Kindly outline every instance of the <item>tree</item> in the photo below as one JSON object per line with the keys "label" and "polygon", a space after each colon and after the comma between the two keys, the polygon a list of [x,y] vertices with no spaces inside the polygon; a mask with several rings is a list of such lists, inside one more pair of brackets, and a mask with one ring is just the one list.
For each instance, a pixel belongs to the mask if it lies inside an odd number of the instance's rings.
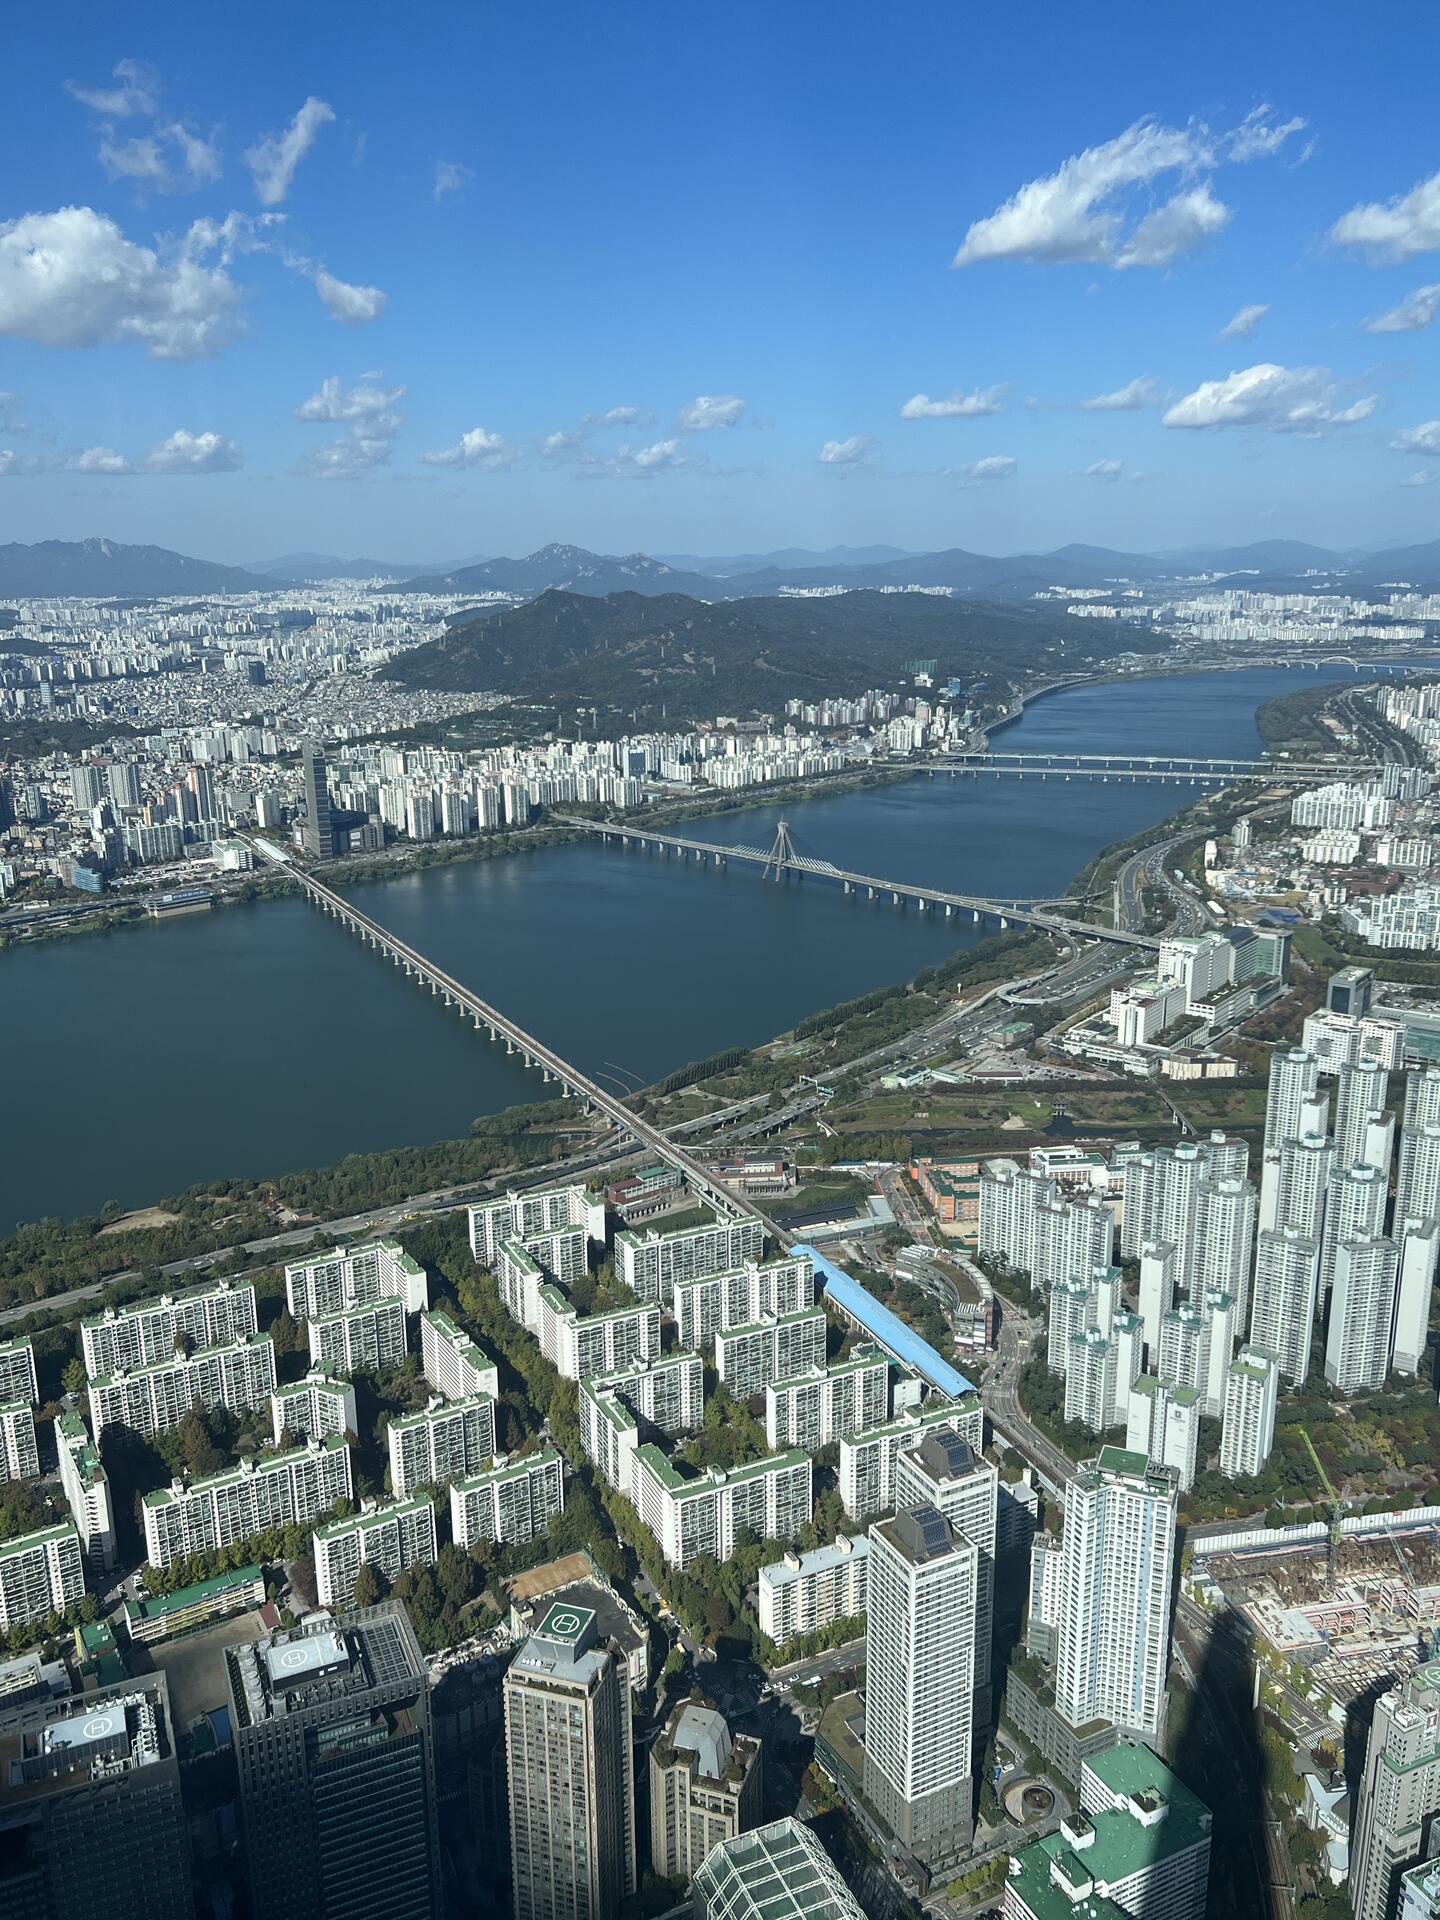
{"label": "tree", "polygon": [[62,1374],[62,1384],[64,1392],[71,1397],[79,1397],[85,1394],[88,1382],[84,1364],[78,1356],[67,1362]]}
{"label": "tree", "polygon": [[381,1571],[370,1561],[361,1562],[357,1573],[354,1591],[354,1602],[357,1607],[369,1607],[377,1604],[384,1598],[385,1588]]}

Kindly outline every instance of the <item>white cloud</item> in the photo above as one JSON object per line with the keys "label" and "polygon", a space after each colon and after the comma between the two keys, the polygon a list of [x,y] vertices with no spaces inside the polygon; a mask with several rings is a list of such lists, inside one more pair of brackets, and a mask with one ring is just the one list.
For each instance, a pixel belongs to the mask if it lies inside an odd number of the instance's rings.
{"label": "white cloud", "polygon": [[422,453],[419,457],[423,463],[432,466],[484,471],[495,471],[514,464],[519,457],[518,452],[498,434],[489,432],[480,426],[463,433],[455,445],[440,450]]}
{"label": "white cloud", "polygon": [[1415,185],[1408,193],[1383,203],[1374,202],[1357,205],[1335,222],[1329,236],[1337,244],[1359,248],[1382,258],[1399,261],[1427,251],[1440,249],[1440,171]]}
{"label": "white cloud", "polygon": [[1080,403],[1082,410],[1111,411],[1140,410],[1155,403],[1158,396],[1158,384],[1152,376],[1138,376],[1120,388],[1085,399]]}
{"label": "white cloud", "polygon": [[646,417],[641,407],[620,404],[601,413],[588,413],[582,418],[581,431],[617,426],[631,426],[641,423]]}
{"label": "white cloud", "polygon": [[735,396],[718,396],[700,395],[681,409],[677,417],[676,430],[683,433],[696,433],[718,428],[736,426],[745,411],[745,401]]}
{"label": "white cloud", "polygon": [[581,473],[591,477],[653,478],[667,472],[692,469],[694,465],[679,438],[670,438],[640,447],[621,445],[612,456],[588,455],[582,459]]}
{"label": "white cloud", "polygon": [[392,434],[369,432],[358,428],[349,436],[323,443],[305,451],[293,470],[302,477],[329,480],[349,481],[363,479],[377,468],[389,464],[392,457]]}
{"label": "white cloud", "polygon": [[841,440],[826,440],[817,457],[821,464],[847,470],[855,470],[872,464],[874,456],[878,449],[878,441],[871,436],[854,436]]}
{"label": "white cloud", "polygon": [[194,434],[179,428],[147,452],[138,470],[151,474],[174,475],[200,475],[236,471],[243,465],[242,453],[233,441],[213,431]]}
{"label": "white cloud", "polygon": [[157,110],[160,94],[158,75],[148,64],[126,58],[118,61],[112,69],[112,77],[121,84],[112,88],[85,88],[67,79],[65,89],[76,99],[99,113],[116,118],[153,114]]}
{"label": "white cloud", "polygon": [[472,169],[461,163],[442,159],[436,161],[432,192],[433,200],[438,203],[448,195],[460,191],[466,183],[474,177]]}
{"label": "white cloud", "polygon": [[1431,324],[1440,310],[1440,284],[1429,284],[1416,289],[1389,310],[1363,323],[1365,331],[1373,333],[1403,332],[1419,330]]}
{"label": "white cloud", "polygon": [[1181,193],[1142,218],[1127,241],[1116,254],[1112,263],[1118,268],[1161,267],[1195,249],[1218,232],[1230,221],[1230,210],[1214,196],[1207,182]]}
{"label": "white cloud", "polygon": [[1012,456],[990,456],[961,467],[942,470],[940,477],[960,481],[963,485],[978,486],[999,483],[1013,476],[1018,470],[1018,461]]}
{"label": "white cloud", "polygon": [[918,393],[902,405],[899,417],[909,420],[972,417],[994,415],[1002,411],[1003,387],[993,386],[985,389],[977,389],[970,393],[956,392],[945,398],[932,399],[924,393]]}
{"label": "white cloud", "polygon": [[375,287],[345,283],[320,266],[313,275],[313,285],[334,319],[348,325],[364,324],[376,320],[386,304],[387,294]]}
{"label": "white cloud", "polygon": [[23,456],[12,449],[0,449],[0,477],[18,477],[30,475],[42,471],[42,462],[31,456]]}
{"label": "white cloud", "polygon": [[[1215,136],[1201,123],[1180,130],[1142,119],[1111,140],[1068,158],[1055,173],[1029,181],[991,214],[971,224],[952,264],[958,267],[1005,259],[1060,263],[1098,263],[1118,268],[1164,266],[1221,230],[1230,212],[1214,195],[1207,181],[1192,182],[1194,175],[1225,162],[1242,162],[1274,153],[1304,122],[1269,127],[1262,107],[1231,133]],[[1191,184],[1126,227],[1135,212],[1135,192],[1172,173]]]}
{"label": "white cloud", "polygon": [[1190,428],[1250,427],[1270,431],[1316,435],[1335,427],[1367,419],[1376,405],[1373,396],[1365,396],[1340,407],[1340,386],[1327,367],[1287,368],[1270,363],[1261,363],[1202,384],[1170,407],[1163,417],[1165,427]]}
{"label": "white cloud", "polygon": [[1431,485],[1436,483],[1438,476],[1433,471],[1425,470],[1418,470],[1410,474],[1400,485],[1407,487],[1418,487]]}
{"label": "white cloud", "polygon": [[182,123],[172,122],[156,126],[151,133],[118,142],[107,128],[101,142],[98,155],[110,179],[129,178],[160,193],[171,194],[192,191],[219,178],[222,168],[217,145],[189,131]]}
{"label": "white cloud", "polygon": [[1238,128],[1227,137],[1224,147],[1226,158],[1242,163],[1257,158],[1274,156],[1291,136],[1304,130],[1308,123],[1302,118],[1296,117],[1277,125],[1270,125],[1267,120],[1273,109],[1268,105],[1261,105],[1252,110]]}
{"label": "white cloud", "polygon": [[[406,392],[404,385],[388,390],[365,382],[346,390],[338,376],[330,376],[323,380],[319,389],[295,410],[295,419],[305,422],[317,423],[368,421],[391,414]],[[375,374],[364,377],[376,381],[380,376]]]}
{"label": "white cloud", "polygon": [[329,104],[311,95],[305,101],[284,132],[263,136],[244,156],[252,174],[257,196],[263,205],[272,206],[282,203],[288,195],[296,170],[325,124],[333,122],[336,116]]}
{"label": "white cloud", "polygon": [[135,471],[128,459],[116,450],[101,446],[96,446],[68,455],[62,463],[62,470],[70,473],[107,476],[128,475]]}
{"label": "white cloud", "polygon": [[1398,451],[1431,455],[1440,455],[1440,418],[1398,432],[1391,440],[1391,447]]}
{"label": "white cloud", "polygon": [[1270,310],[1268,304],[1257,304],[1241,306],[1220,331],[1219,338],[1248,338],[1259,323]]}
{"label": "white cloud", "polygon": [[1071,476],[1110,482],[1119,481],[1125,472],[1123,461],[1115,459],[1102,459],[1091,463],[1085,467],[1074,472]]}
{"label": "white cloud", "polygon": [[31,339],[50,346],[87,347],[128,339],[141,343],[153,357],[182,360],[206,357],[226,346],[240,328],[239,292],[222,265],[206,266],[203,257],[223,241],[224,231],[212,222],[196,222],[182,239],[161,252],[128,241],[113,221],[88,207],[66,207],[51,213],[30,213],[0,225],[0,334]]}
{"label": "white cloud", "polygon": [[585,444],[585,432],[581,429],[569,430],[558,430],[546,436],[541,443],[541,450],[546,458],[559,459],[581,452]]}

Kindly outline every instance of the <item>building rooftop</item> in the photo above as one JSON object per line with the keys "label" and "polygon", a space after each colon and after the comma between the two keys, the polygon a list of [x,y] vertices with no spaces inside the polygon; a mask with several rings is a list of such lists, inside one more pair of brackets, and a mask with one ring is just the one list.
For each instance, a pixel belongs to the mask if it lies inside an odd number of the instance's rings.
{"label": "building rooftop", "polygon": [[136,1615],[146,1621],[156,1620],[228,1591],[251,1586],[263,1576],[259,1564],[219,1574],[201,1582],[161,1595],[141,1594],[133,1604]]}
{"label": "building rooftop", "polygon": [[709,1780],[720,1780],[731,1756],[732,1746],[729,1728],[723,1716],[713,1709],[687,1703],[682,1707],[668,1732],[669,1741],[677,1750],[694,1754],[700,1774]]}
{"label": "building rooftop", "polygon": [[328,1615],[313,1615],[299,1626],[227,1648],[225,1656],[231,1701],[231,1722],[239,1730],[316,1708],[332,1707],[380,1691],[394,1692],[405,1685],[426,1686],[426,1667],[411,1625],[400,1604],[394,1601],[344,1614],[337,1622]]}
{"label": "building rooftop", "polygon": [[868,1536],[842,1536],[834,1542],[801,1554],[790,1553],[780,1560],[760,1567],[758,1576],[760,1583],[773,1589],[782,1588],[796,1581],[823,1573],[854,1560],[868,1558],[870,1550]]}
{"label": "building rooftop", "polygon": [[917,1567],[948,1557],[959,1543],[959,1537],[939,1511],[927,1503],[900,1512],[891,1519],[878,1523],[875,1529],[911,1564]]}
{"label": "building rooftop", "polygon": [[945,1359],[932,1346],[848,1274],[810,1245],[798,1244],[788,1251],[810,1258],[830,1300],[859,1323],[874,1340],[901,1363],[950,1398],[957,1399],[973,1391],[973,1383]]}
{"label": "building rooftop", "polygon": [[697,1905],[703,1900],[706,1911],[724,1912],[728,1920],[865,1920],[861,1909],[813,1831],[790,1816],[766,1826],[754,1829],[713,1847],[693,1882]]}
{"label": "building rooftop", "polygon": [[635,1458],[649,1467],[663,1487],[677,1497],[689,1497],[708,1493],[720,1486],[739,1483],[769,1472],[785,1471],[809,1464],[809,1455],[800,1449],[764,1456],[729,1469],[711,1467],[691,1478],[683,1474],[653,1442],[637,1449]]}
{"label": "building rooftop", "polygon": [[287,1471],[294,1463],[306,1457],[343,1450],[348,1445],[343,1435],[331,1435],[320,1439],[310,1438],[303,1444],[294,1448],[243,1459],[236,1465],[209,1476],[193,1480],[186,1478],[175,1481],[169,1486],[142,1495],[142,1507],[158,1509],[198,1492],[236,1483],[253,1475]]}
{"label": "building rooftop", "polygon": [[553,1449],[543,1448],[520,1456],[512,1460],[504,1456],[497,1456],[494,1464],[478,1473],[452,1483],[454,1488],[462,1493],[508,1479],[512,1479],[559,1461],[561,1456]]}
{"label": "building rooftop", "polygon": [[919,1440],[904,1450],[904,1457],[921,1468],[928,1478],[935,1481],[956,1480],[975,1472],[978,1463],[974,1453],[966,1441],[950,1426],[938,1425],[925,1431]]}
{"label": "building rooftop", "polygon": [[68,1536],[79,1541],[73,1525],[67,1521],[40,1528],[0,1543],[0,1559],[6,1558],[35,1549]]}

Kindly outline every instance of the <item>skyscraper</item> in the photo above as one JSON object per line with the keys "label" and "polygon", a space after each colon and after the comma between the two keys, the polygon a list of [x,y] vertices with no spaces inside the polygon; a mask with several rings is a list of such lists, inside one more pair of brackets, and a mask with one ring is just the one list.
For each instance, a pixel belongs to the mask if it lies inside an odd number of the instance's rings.
{"label": "skyscraper", "polygon": [[1318,1061],[1304,1049],[1292,1049],[1272,1056],[1270,1065],[1264,1143],[1266,1150],[1276,1147],[1299,1134],[1301,1107],[1315,1097],[1318,1083]]}
{"label": "skyscraper", "polygon": [[33,1700],[0,1713],[0,1908],[28,1920],[84,1920],[101,1910],[109,1920],[190,1920],[193,1913],[188,1842],[165,1676],[153,1673],[79,1696]]}
{"label": "skyscraper", "polygon": [[864,1791],[904,1849],[928,1863],[953,1857],[967,1845],[973,1832],[972,1755],[978,1548],[960,1536],[934,1507],[924,1504],[872,1525],[867,1620],[867,1662]]}
{"label": "skyscraper", "polygon": [[1278,1394],[1278,1370],[1273,1358],[1250,1347],[1243,1347],[1227,1371],[1222,1430],[1221,1471],[1228,1477],[1253,1477],[1259,1475],[1273,1447]]}
{"label": "skyscraper", "polygon": [[1341,1067],[1339,1072],[1335,1122],[1336,1163],[1343,1169],[1366,1158],[1366,1122],[1385,1111],[1388,1088],[1388,1074],[1382,1063],[1368,1056]]}
{"label": "skyscraper", "polygon": [[1429,1827],[1440,1806],[1440,1659],[1425,1664],[1382,1696],[1376,1705],[1352,1827],[1350,1893],[1355,1920],[1395,1920],[1402,1872],[1420,1859]]}
{"label": "skyscraper", "polygon": [[504,1680],[504,1704],[510,1804],[514,1920],[613,1920],[636,1880],[630,1693],[625,1658],[599,1640],[594,1611],[557,1601],[518,1650]]}
{"label": "skyscraper", "polygon": [[1153,1740],[1162,1722],[1168,1656],[1177,1490],[1175,1473],[1135,1452],[1105,1446],[1095,1461],[1081,1468],[1068,1491],[1054,1597],[1057,1652],[1055,1696],[1058,1710],[1073,1728],[1100,1719]]}
{"label": "skyscraper", "polygon": [[306,818],[304,832],[305,849],[312,859],[327,860],[333,857],[335,851],[330,799],[325,757],[320,742],[308,737],[304,742],[303,753]]}
{"label": "skyscraper", "polygon": [[1336,1252],[1324,1366],[1326,1380],[1341,1393],[1373,1392],[1383,1386],[1389,1367],[1397,1290],[1398,1250],[1393,1239],[1364,1233],[1341,1243]]}
{"label": "skyscraper", "polygon": [[307,1920],[333,1913],[351,1920],[433,1920],[439,1907],[436,1801],[428,1674],[404,1607],[393,1602],[315,1622],[228,1649],[226,1656],[250,1906],[254,1920]]}
{"label": "skyscraper", "polygon": [[982,1728],[990,1722],[992,1645],[998,1487],[998,1469],[975,1454],[955,1427],[938,1425],[911,1442],[902,1442],[896,1461],[896,1509],[930,1505],[940,1512],[958,1535],[978,1549],[975,1639],[975,1723]]}
{"label": "skyscraper", "polygon": [[1316,1304],[1320,1249],[1317,1240],[1295,1230],[1261,1232],[1258,1242],[1249,1344],[1276,1360],[1282,1378],[1292,1386],[1302,1386],[1308,1376]]}

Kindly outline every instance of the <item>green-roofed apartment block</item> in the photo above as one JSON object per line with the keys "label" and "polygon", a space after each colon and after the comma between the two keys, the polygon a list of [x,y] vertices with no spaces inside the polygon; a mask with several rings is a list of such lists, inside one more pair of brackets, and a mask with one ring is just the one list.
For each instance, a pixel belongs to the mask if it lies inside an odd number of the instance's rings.
{"label": "green-roofed apartment block", "polygon": [[1080,1809],[1066,1816],[1058,1831],[1013,1854],[1001,1909],[1006,1920],[1202,1920],[1206,1908],[1212,1814],[1148,1746],[1124,1741],[1084,1761],[1080,1774]]}

